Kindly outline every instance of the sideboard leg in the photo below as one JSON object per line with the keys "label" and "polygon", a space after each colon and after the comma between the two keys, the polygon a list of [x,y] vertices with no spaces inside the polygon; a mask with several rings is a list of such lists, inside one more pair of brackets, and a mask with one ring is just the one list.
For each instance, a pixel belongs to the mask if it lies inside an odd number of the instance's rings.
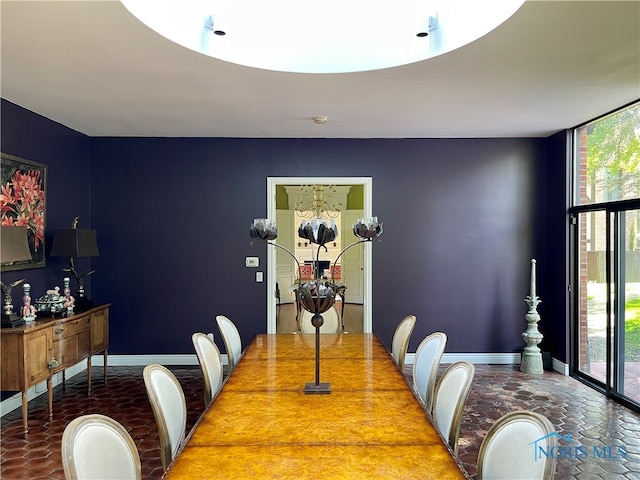
{"label": "sideboard leg", "polygon": [[92,359],[90,354],[87,360],[87,373],[88,391],[88,395],[89,397],[91,393],[92,381]]}
{"label": "sideboard leg", "polygon": [[53,416],[53,396],[52,379],[50,375],[48,379],[47,377],[47,385],[48,399],[49,417],[52,418]]}
{"label": "sideboard leg", "polygon": [[23,430],[25,434],[28,432],[28,401],[27,392],[26,390],[22,392],[22,414],[23,426]]}
{"label": "sideboard leg", "polygon": [[107,375],[108,355],[108,349],[105,349],[103,355],[104,359],[103,366],[104,364],[103,373],[104,384],[106,385],[107,383]]}

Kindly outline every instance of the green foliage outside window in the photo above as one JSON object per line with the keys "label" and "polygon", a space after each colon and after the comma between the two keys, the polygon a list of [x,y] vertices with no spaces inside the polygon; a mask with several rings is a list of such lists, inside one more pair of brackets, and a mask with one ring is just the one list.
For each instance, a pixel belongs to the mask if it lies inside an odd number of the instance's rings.
{"label": "green foliage outside window", "polygon": [[587,181],[591,188],[591,202],[623,200],[636,198],[640,198],[640,102],[620,111],[596,121],[586,126],[587,168]]}

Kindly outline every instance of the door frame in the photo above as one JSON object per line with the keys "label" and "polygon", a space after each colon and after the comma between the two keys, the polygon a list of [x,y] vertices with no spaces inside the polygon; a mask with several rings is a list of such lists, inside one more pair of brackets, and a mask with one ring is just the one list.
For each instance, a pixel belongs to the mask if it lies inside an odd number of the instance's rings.
{"label": "door frame", "polygon": [[[363,185],[363,211],[365,217],[372,217],[372,177],[267,177],[267,218],[275,219],[276,213],[276,186],[281,185],[312,185],[319,184],[350,185]],[[372,304],[371,297],[372,275],[372,257],[371,242],[364,242],[363,275],[364,300],[363,309],[363,333],[372,333]],[[276,334],[276,302],[275,293],[276,273],[275,248],[267,248],[267,333]]]}

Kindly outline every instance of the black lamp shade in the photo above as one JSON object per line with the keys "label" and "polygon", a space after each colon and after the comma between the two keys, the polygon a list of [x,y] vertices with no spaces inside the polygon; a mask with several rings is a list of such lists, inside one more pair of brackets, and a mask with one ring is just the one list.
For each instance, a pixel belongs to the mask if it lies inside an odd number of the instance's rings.
{"label": "black lamp shade", "polygon": [[50,256],[55,257],[86,257],[99,256],[97,244],[97,237],[96,230],[92,229],[84,229],[76,228],[74,229],[58,229],[54,231],[53,241]]}
{"label": "black lamp shade", "polygon": [[1,252],[0,254],[2,263],[8,263],[29,260],[33,257],[32,256],[29,248],[27,228],[26,226],[1,226],[1,236],[0,240]]}

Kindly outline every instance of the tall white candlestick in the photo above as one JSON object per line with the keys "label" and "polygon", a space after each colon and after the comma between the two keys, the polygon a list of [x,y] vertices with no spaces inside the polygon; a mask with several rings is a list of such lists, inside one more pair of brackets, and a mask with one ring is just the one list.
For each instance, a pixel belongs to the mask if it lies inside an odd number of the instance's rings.
{"label": "tall white candlestick", "polygon": [[536,295],[536,260],[532,258],[531,263],[531,276],[530,295],[531,299],[535,299]]}

